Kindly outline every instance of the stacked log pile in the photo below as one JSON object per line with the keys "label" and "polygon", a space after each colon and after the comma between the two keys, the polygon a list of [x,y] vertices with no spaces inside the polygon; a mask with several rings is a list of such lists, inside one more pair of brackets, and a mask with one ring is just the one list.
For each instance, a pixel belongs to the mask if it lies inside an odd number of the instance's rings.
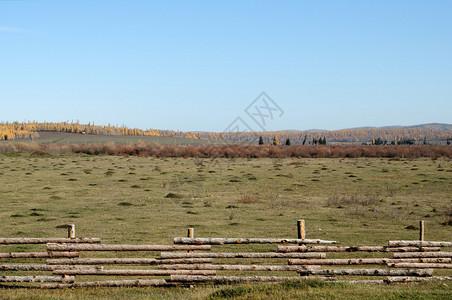
{"label": "stacked log pile", "polygon": [[[162,257],[175,259],[190,258],[210,258],[214,259],[227,258],[287,258],[287,265],[269,265],[221,264],[197,264],[189,265],[179,264],[158,266],[162,269],[193,270],[207,269],[221,271],[275,271],[296,272],[299,276],[227,276],[175,275],[171,276],[171,281],[176,282],[190,283],[213,282],[219,283],[238,282],[254,282],[283,281],[293,279],[316,279],[356,283],[392,283],[411,282],[431,280],[451,280],[452,276],[433,276],[435,269],[451,269],[452,252],[442,252],[440,247],[452,247],[451,242],[403,241],[389,241],[388,246],[340,246],[332,245],[336,241],[326,241],[315,239],[219,238],[182,238],[178,237],[174,239],[174,244],[197,245],[252,244],[265,244],[270,243],[279,244],[275,252],[257,253],[226,253],[222,252],[200,253],[161,253]],[[389,257],[374,257],[332,258],[328,257],[337,253],[353,253],[357,255],[364,252],[368,253],[375,252],[385,254]],[[361,280],[345,280],[340,277],[355,276]],[[366,280],[368,276],[377,277],[378,279]],[[355,266],[367,266],[359,269]],[[292,246],[286,244],[298,244]]]}
{"label": "stacked log pile", "polygon": [[[303,222],[298,221],[298,238],[195,238],[193,229],[188,229],[188,237],[175,237],[172,245],[150,245],[104,244],[97,238],[75,238],[75,227],[69,225],[68,238],[0,238],[0,245],[45,245],[45,251],[27,252],[0,252],[0,282],[11,284],[28,282],[28,286],[34,286],[36,282],[43,288],[140,286],[168,286],[210,283],[263,282],[274,282],[292,280],[307,280],[312,279],[353,283],[387,284],[436,280],[451,280],[452,254],[447,249],[452,247],[452,242],[440,241],[436,242],[420,240],[412,241],[389,241],[388,246],[354,246],[336,245],[335,241],[316,239],[306,239]],[[262,249],[257,251],[249,249]]]}
{"label": "stacked log pile", "polygon": [[[43,263],[41,259],[50,258],[73,258],[78,257],[79,253],[74,251],[35,251],[33,252],[0,252],[0,258],[2,262],[0,265],[0,271],[2,274],[0,277],[0,282],[5,283],[48,283],[50,282],[66,284],[75,282],[75,277],[71,276],[55,274],[51,274],[42,275],[43,272],[49,273],[57,270],[66,269],[66,267],[56,265],[54,266]],[[86,244],[100,243],[100,238],[75,238],[75,225],[68,225],[68,238],[0,238],[0,245],[44,245],[48,243],[64,243],[69,244],[88,243]],[[100,267],[92,266],[78,265],[69,267],[73,270],[95,270]],[[31,272],[37,272],[40,274],[27,275]],[[9,263],[19,260],[22,263]],[[5,265],[4,261],[8,262]]]}

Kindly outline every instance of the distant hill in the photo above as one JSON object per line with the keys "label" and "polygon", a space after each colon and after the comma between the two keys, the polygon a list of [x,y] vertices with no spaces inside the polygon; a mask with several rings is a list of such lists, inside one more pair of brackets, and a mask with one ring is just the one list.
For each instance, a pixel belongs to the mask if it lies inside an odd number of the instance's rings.
{"label": "distant hill", "polygon": [[411,125],[407,126],[395,125],[390,126],[374,127],[371,126],[357,127],[345,129],[346,130],[352,130],[371,129],[395,129],[404,128],[408,129],[412,128],[425,129],[439,130],[446,131],[451,131],[452,129],[452,124],[440,123],[426,123],[428,124]]}
{"label": "distant hill", "polygon": [[427,123],[429,124],[425,124],[410,126],[413,128],[431,129],[436,130],[448,131],[452,131],[452,124],[440,123]]}
{"label": "distant hill", "polygon": [[304,130],[290,130],[267,132],[239,133],[235,132],[213,133],[208,134],[198,133],[199,138],[214,139],[219,137],[226,141],[238,143],[256,143],[261,135],[267,144],[272,143],[274,137],[277,136],[279,141],[283,143],[289,139],[292,144],[300,144],[305,145],[314,144],[318,144],[320,139],[325,140],[329,144],[409,144],[448,144],[452,143],[452,125],[441,123],[430,123],[408,126],[401,126],[397,125],[380,127],[364,127],[336,130],[322,130],[318,129]]}

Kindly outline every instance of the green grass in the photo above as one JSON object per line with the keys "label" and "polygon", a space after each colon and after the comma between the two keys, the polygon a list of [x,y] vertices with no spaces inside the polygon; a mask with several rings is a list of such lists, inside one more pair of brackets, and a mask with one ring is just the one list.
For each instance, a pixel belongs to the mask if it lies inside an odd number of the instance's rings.
{"label": "green grass", "polygon": [[[392,160],[376,158],[348,159],[198,159],[168,158],[164,159],[135,157],[68,155],[42,157],[22,154],[18,155],[0,155],[0,213],[2,237],[64,237],[66,233],[62,225],[75,223],[77,235],[81,237],[100,237],[104,243],[171,244],[174,236],[185,236],[187,227],[194,227],[197,237],[296,237],[296,219],[305,218],[307,237],[334,240],[344,245],[385,245],[389,239],[418,239],[418,220],[426,220],[426,240],[451,240],[452,225],[443,225],[450,217],[452,198],[452,161],[445,159]],[[346,286],[327,284],[323,286],[294,288],[278,284],[197,287],[193,289],[178,288],[126,289],[78,289],[67,291],[50,291],[15,289],[2,289],[0,298],[46,297],[52,299],[65,298],[178,298],[195,299],[221,296],[225,288],[239,289],[243,299],[276,299],[306,297],[314,299],[362,298],[399,299],[404,298],[425,299],[450,297],[451,290],[450,283],[393,286]],[[269,250],[276,247],[269,245],[223,246],[224,249]],[[30,245],[1,246],[1,252],[28,250]]]}
{"label": "green grass", "polygon": [[416,299],[420,300],[439,299],[452,299],[452,289],[450,283],[434,283],[410,284],[394,286],[380,286],[331,283],[320,283],[316,281],[307,282],[295,282],[268,284],[226,285],[218,286],[214,285],[180,288],[98,288],[50,290],[24,289],[3,289],[0,295],[0,299],[188,299],[207,299],[211,300],[224,299],[267,299],[271,300],[300,299],[379,299],[383,300],[400,299]]}

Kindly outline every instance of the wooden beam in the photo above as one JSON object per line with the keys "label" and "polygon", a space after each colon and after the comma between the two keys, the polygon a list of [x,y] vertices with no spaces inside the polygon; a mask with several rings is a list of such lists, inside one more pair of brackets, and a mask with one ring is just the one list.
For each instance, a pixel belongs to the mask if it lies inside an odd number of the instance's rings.
{"label": "wooden beam", "polygon": [[289,265],[358,265],[373,264],[382,265],[398,263],[448,263],[452,262],[451,258],[396,258],[398,259],[390,258],[354,258],[350,259],[289,259],[288,262]]}
{"label": "wooden beam", "polygon": [[425,233],[424,228],[424,220],[421,220],[420,223],[419,239],[420,241],[424,241],[424,231]]}
{"label": "wooden beam", "polygon": [[213,259],[209,258],[196,258],[174,259],[143,258],[75,258],[73,259],[50,259],[46,261],[47,264],[52,265],[93,265],[116,264],[126,264],[149,265],[172,264],[194,264],[211,263]]}
{"label": "wooden beam", "polygon": [[388,267],[399,268],[419,268],[438,269],[452,269],[452,264],[440,263],[390,263],[389,262]]}
{"label": "wooden beam", "polygon": [[0,258],[50,258],[69,257],[78,257],[80,253],[76,252],[12,252],[8,253],[0,253]]}
{"label": "wooden beam", "polygon": [[201,276],[179,275],[171,275],[171,281],[188,282],[208,282],[225,283],[248,282],[276,282],[294,280],[300,280],[300,276],[249,276],[245,277],[229,276]]}
{"label": "wooden beam", "polygon": [[211,270],[142,270],[134,269],[130,270],[124,269],[104,270],[100,269],[93,269],[87,270],[77,269],[71,270],[67,269],[65,270],[57,270],[53,271],[53,275],[95,275],[118,276],[158,276],[181,275],[215,275],[217,271]]}
{"label": "wooden beam", "polygon": [[162,252],[161,255],[162,258],[318,258],[318,259],[327,257],[325,253],[289,253],[267,252],[258,253],[246,252],[241,252],[233,253],[235,252],[205,253],[185,253],[177,252],[173,253],[167,252]]}
{"label": "wooden beam", "polygon": [[68,227],[68,238],[71,239],[75,239],[75,224],[69,224]]}
{"label": "wooden beam", "polygon": [[80,265],[76,266],[72,266],[52,265],[18,265],[6,264],[4,265],[0,265],[0,271],[49,271],[65,269],[91,269],[93,270],[98,269],[103,267],[89,266],[84,266]]}
{"label": "wooden beam", "polygon": [[[188,228],[187,233],[187,237],[190,238],[194,238],[194,228]],[[186,251],[190,253],[192,252],[194,252],[190,250]]]}
{"label": "wooden beam", "polygon": [[332,244],[337,242],[317,239],[290,239],[268,238],[196,238],[174,237],[174,243],[177,244],[204,245],[212,245],[235,244]]}
{"label": "wooden beam", "polygon": [[288,264],[291,265],[358,265],[371,264],[386,265],[386,264],[396,260],[388,258],[355,258],[351,259],[289,259]]}
{"label": "wooden beam", "polygon": [[304,276],[309,275],[321,275],[325,276],[332,275],[338,276],[342,275],[351,276],[432,276],[434,270],[430,269],[398,269],[394,270],[390,269],[324,269],[320,270],[302,270],[298,271],[300,275]]}
{"label": "wooden beam", "polygon": [[47,251],[169,251],[192,250],[210,250],[212,246],[208,245],[132,245],[110,244],[60,244],[51,243],[47,244]]}
{"label": "wooden beam", "polygon": [[395,253],[393,254],[394,258],[452,258],[452,252],[409,252],[405,253]]}
{"label": "wooden beam", "polygon": [[170,270],[168,269],[179,270],[216,270],[239,271],[296,271],[310,269],[319,269],[321,266],[302,266],[280,265],[225,265],[203,264],[199,265],[195,264],[190,265],[182,264],[178,264],[174,265],[162,265],[158,266],[159,269],[163,269]]}
{"label": "wooden beam", "polygon": [[100,238],[0,238],[0,244],[37,244],[58,243],[99,243],[101,242]]}
{"label": "wooden beam", "polygon": [[397,246],[410,246],[435,247],[452,247],[452,242],[442,241],[419,241],[413,240],[415,241],[402,240],[398,240],[400,241],[390,241],[389,240],[388,245],[392,247]]}
{"label": "wooden beam", "polygon": [[296,238],[304,240],[306,239],[305,228],[305,221],[302,219],[298,220],[297,221],[297,231],[298,237]]}
{"label": "wooden beam", "polygon": [[47,289],[65,288],[84,287],[140,287],[159,286],[163,286],[172,285],[163,279],[157,279],[145,280],[139,279],[141,280],[123,280],[105,281],[83,282],[75,282],[71,284],[42,284],[40,288]]}
{"label": "wooden beam", "polygon": [[300,246],[283,246],[279,245],[277,251],[280,252],[404,252],[427,251],[440,251],[440,247],[397,247],[375,246],[312,246],[308,247],[304,245]]}
{"label": "wooden beam", "polygon": [[75,277],[71,276],[0,276],[0,282],[73,282],[75,281]]}

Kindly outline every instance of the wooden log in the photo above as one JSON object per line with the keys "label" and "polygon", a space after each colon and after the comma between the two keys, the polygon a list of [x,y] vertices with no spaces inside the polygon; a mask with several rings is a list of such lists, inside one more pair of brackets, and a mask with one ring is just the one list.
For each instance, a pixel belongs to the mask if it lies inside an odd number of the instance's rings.
{"label": "wooden log", "polygon": [[438,269],[452,269],[452,264],[440,263],[388,263],[388,267],[397,268],[419,268]]}
{"label": "wooden log", "polygon": [[235,253],[231,252],[203,253],[187,253],[177,252],[173,253],[167,252],[162,252],[161,255],[162,258],[318,258],[318,259],[327,257],[325,253],[287,253],[269,252],[255,253],[251,252]]}
{"label": "wooden log", "polygon": [[309,269],[311,270],[320,268],[320,266],[300,266],[278,265],[221,265],[203,264],[199,265],[195,264],[190,265],[180,264],[174,265],[162,265],[158,266],[159,269],[163,269],[170,270],[168,269],[179,270],[216,270],[239,271],[297,271],[305,269]]}
{"label": "wooden log", "polygon": [[130,269],[132,270],[122,269],[107,270],[99,269],[76,269],[72,270],[68,269],[58,270],[53,271],[53,275],[95,275],[118,276],[167,276],[175,274],[178,275],[215,275],[217,271],[213,270],[146,270]]}
{"label": "wooden log", "polygon": [[452,258],[399,258],[398,257],[397,262],[412,263],[452,263]]}
{"label": "wooden log", "polygon": [[0,265],[0,271],[49,271],[65,269],[93,269],[93,270],[102,268],[104,267],[98,266],[84,266],[80,265],[74,266],[49,265],[17,265],[7,264],[5,265]]}
{"label": "wooden log", "polygon": [[305,221],[302,219],[298,220],[297,221],[297,229],[298,239],[306,240],[305,227]]}
{"label": "wooden log", "polygon": [[139,279],[141,280],[121,280],[107,281],[109,280],[104,281],[84,282],[75,282],[71,284],[42,284],[41,287],[43,289],[70,288],[79,287],[138,287],[161,286],[167,286],[172,284],[163,279],[155,279],[145,280]]}
{"label": "wooden log", "polygon": [[452,263],[452,258],[397,258],[390,262],[397,263]]}
{"label": "wooden log", "polygon": [[392,277],[389,277],[384,281],[389,284],[401,283],[416,282],[433,281],[437,281],[452,280],[452,276],[442,276],[422,277],[405,277],[396,276]]}
{"label": "wooden log", "polygon": [[8,253],[0,253],[0,258],[50,258],[69,257],[78,257],[80,253],[76,252],[12,252]]}
{"label": "wooden log", "polygon": [[370,269],[324,269],[320,270],[301,270],[297,272],[302,276],[311,275],[321,275],[325,276],[332,275],[339,276],[343,275],[350,276],[432,276],[434,270],[430,269]]}
{"label": "wooden log", "polygon": [[174,237],[174,244],[204,245],[212,245],[235,244],[332,244],[337,242],[317,239],[286,239],[264,238],[196,238]]}
{"label": "wooden log", "polygon": [[212,259],[210,258],[183,258],[179,259],[157,259],[156,265],[172,264],[195,264],[212,263]]}
{"label": "wooden log", "polygon": [[440,251],[441,247],[397,247],[375,246],[315,246],[307,247],[303,245],[301,246],[278,246],[278,252],[361,252],[404,252],[427,251]]}
{"label": "wooden log", "polygon": [[[187,233],[187,237],[190,238],[194,238],[194,228],[188,228]],[[194,252],[190,250],[186,251],[190,253],[192,252]]]}
{"label": "wooden log", "polygon": [[68,227],[68,238],[73,239],[75,239],[75,224],[69,224]]}
{"label": "wooden log", "polygon": [[47,243],[47,251],[169,251],[192,250],[210,250],[212,246],[208,245],[131,245],[109,244],[63,244]]}
{"label": "wooden log", "polygon": [[73,282],[75,281],[75,277],[71,276],[0,276],[0,282]]}
{"label": "wooden log", "polygon": [[99,243],[101,242],[100,238],[0,238],[0,244],[37,244],[58,243]]}
{"label": "wooden log", "polygon": [[395,258],[452,258],[452,252],[409,252],[405,253],[394,253],[393,256]]}
{"label": "wooden log", "polygon": [[452,247],[452,242],[440,241],[418,241],[414,240],[414,241],[401,240],[399,241],[390,241],[389,240],[388,245],[392,247],[397,246],[413,246],[432,247]]}
{"label": "wooden log", "polygon": [[424,220],[421,220],[420,223],[420,230],[419,235],[420,233],[419,237],[420,235],[419,239],[420,241],[424,241],[424,224],[425,226]]}
{"label": "wooden log", "polygon": [[209,258],[196,258],[174,259],[167,259],[145,258],[75,258],[73,259],[50,259],[46,261],[47,264],[52,265],[89,265],[122,264],[152,265],[169,264],[194,264],[211,263],[213,259]]}
{"label": "wooden log", "polygon": [[387,283],[384,281],[386,280],[380,279],[376,280],[336,280],[334,281],[340,283],[353,284],[383,284]]}
{"label": "wooden log", "polygon": [[373,264],[382,265],[398,263],[448,263],[452,262],[452,259],[448,258],[415,258],[403,259],[381,258],[353,258],[351,259],[289,259],[288,262],[289,265],[358,265]]}
{"label": "wooden log", "polygon": [[208,282],[225,283],[248,282],[274,282],[294,280],[300,280],[300,276],[249,276],[245,277],[227,276],[202,276],[180,275],[171,275],[171,281],[182,282]]}
{"label": "wooden log", "polygon": [[357,265],[372,264],[385,265],[396,260],[388,258],[354,258],[352,259],[289,259],[288,264],[291,265]]}

